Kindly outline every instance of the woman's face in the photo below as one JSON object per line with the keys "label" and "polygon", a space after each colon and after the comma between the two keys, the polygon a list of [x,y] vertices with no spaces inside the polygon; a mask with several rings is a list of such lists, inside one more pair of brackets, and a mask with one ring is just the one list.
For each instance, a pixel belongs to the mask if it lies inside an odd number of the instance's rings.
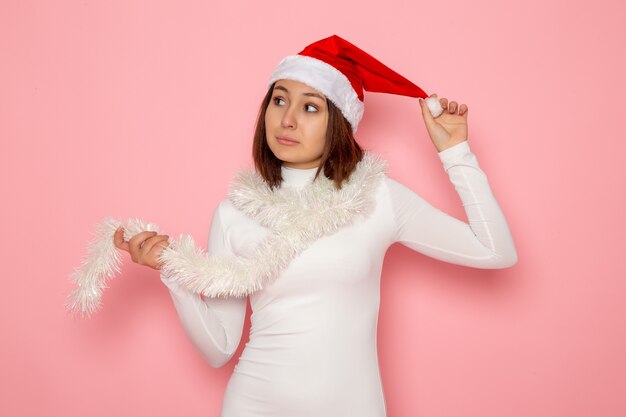
{"label": "woman's face", "polygon": [[265,114],[266,138],[268,145],[273,153],[285,166],[301,169],[319,167],[325,144],[325,139],[328,120],[328,110],[326,98],[316,90],[300,82],[291,80],[277,80],[274,86],[271,99]]}

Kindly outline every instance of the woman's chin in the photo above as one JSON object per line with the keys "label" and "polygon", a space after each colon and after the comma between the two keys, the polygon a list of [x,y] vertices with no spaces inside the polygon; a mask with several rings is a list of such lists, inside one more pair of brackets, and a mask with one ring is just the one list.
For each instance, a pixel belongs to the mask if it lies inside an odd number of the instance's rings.
{"label": "woman's chin", "polygon": [[303,169],[314,167],[318,167],[321,161],[321,157],[315,159],[303,157],[303,156],[289,149],[281,149],[278,147],[274,149],[270,148],[275,157],[283,163],[283,165],[290,167],[295,167]]}

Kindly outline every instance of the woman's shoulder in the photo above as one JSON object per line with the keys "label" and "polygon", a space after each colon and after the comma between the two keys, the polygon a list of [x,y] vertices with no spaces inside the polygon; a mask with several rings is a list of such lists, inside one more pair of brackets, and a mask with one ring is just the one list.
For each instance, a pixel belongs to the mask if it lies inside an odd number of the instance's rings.
{"label": "woman's shoulder", "polygon": [[416,202],[421,202],[424,200],[422,196],[403,182],[386,174],[383,182],[386,196],[391,202],[395,210],[406,205],[416,204]]}
{"label": "woman's shoulder", "polygon": [[383,178],[383,183],[385,187],[389,193],[401,193],[409,191],[412,192],[412,190],[402,182],[394,177],[386,173]]}
{"label": "woman's shoulder", "polygon": [[215,210],[222,218],[229,218],[237,214],[238,211],[232,202],[226,194],[219,200]]}
{"label": "woman's shoulder", "polygon": [[222,198],[218,203],[215,209],[215,214],[226,228],[233,225],[239,225],[244,226],[250,223],[251,219],[244,214],[240,209],[239,210],[228,195]]}

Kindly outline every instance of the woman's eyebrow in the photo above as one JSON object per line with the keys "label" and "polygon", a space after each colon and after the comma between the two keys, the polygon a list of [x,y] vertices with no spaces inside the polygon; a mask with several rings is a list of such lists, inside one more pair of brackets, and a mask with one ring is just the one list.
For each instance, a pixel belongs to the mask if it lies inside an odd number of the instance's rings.
{"label": "woman's eyebrow", "polygon": [[[303,95],[312,97],[316,97],[320,99],[325,101],[325,98],[322,96],[316,93],[308,92],[304,92]],[[288,89],[285,87],[281,85],[279,85],[274,87],[274,90],[283,90],[288,93],[289,93]]]}

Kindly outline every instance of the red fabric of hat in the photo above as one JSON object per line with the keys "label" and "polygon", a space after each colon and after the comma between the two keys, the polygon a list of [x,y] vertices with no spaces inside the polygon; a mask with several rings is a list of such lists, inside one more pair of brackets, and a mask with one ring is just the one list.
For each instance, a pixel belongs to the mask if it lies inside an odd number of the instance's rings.
{"label": "red fabric of hat", "polygon": [[389,93],[414,97],[428,98],[427,94],[418,86],[385,65],[369,54],[337,35],[332,35],[309,45],[296,55],[287,56],[279,63],[270,77],[269,84],[281,79],[289,79],[304,83],[321,92],[339,108],[350,123],[355,133],[364,111],[364,91]]}
{"label": "red fabric of hat", "polygon": [[344,74],[349,80],[359,99],[363,101],[363,89],[370,92],[379,92],[416,97],[427,98],[428,96],[422,89],[369,54],[337,35],[333,35],[329,37],[316,42],[304,48],[299,54],[323,61],[331,65]]}

